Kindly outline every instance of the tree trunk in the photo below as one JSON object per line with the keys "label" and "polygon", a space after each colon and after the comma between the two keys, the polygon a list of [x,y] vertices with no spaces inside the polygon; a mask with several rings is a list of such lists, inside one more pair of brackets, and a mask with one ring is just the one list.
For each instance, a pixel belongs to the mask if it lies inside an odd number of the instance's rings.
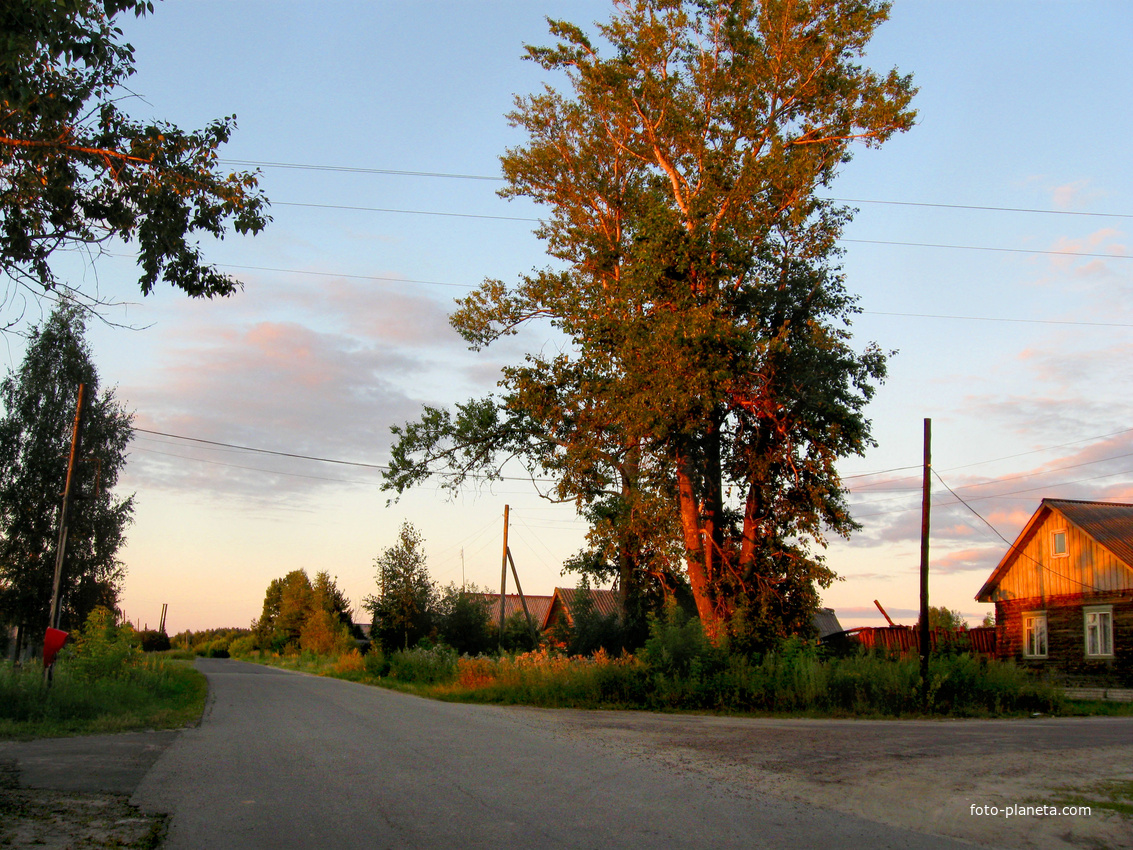
{"label": "tree trunk", "polygon": [[720,636],[720,625],[716,613],[714,596],[708,574],[705,552],[706,548],[700,510],[694,485],[695,475],[692,458],[683,453],[679,453],[676,461],[681,522],[686,552],[686,569],[699,616],[706,636],[714,641]]}

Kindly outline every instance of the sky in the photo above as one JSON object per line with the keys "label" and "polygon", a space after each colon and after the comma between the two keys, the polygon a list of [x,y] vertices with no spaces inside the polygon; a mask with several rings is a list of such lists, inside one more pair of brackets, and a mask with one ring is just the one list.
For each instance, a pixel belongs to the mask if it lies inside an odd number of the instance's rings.
{"label": "sky", "polygon": [[[584,544],[585,527],[570,505],[549,504],[527,480],[508,480],[452,497],[428,485],[391,502],[376,467],[388,461],[392,426],[414,419],[423,405],[446,406],[493,391],[501,366],[554,342],[538,327],[480,353],[470,352],[447,323],[454,301],[488,277],[511,281],[546,262],[533,230],[538,207],[497,197],[500,154],[524,140],[505,118],[514,97],[541,87],[544,72],[521,58],[524,43],[547,44],[546,16],[584,25],[610,17],[610,3],[585,0],[359,2],[164,0],[151,17],[121,22],[138,60],[128,111],[192,128],[234,113],[239,128],[222,152],[225,168],[260,168],[274,221],[261,235],[202,243],[208,258],[243,281],[243,291],[227,299],[195,301],[166,289],[142,299],[128,249],[67,271],[72,281],[128,304],[88,332],[102,380],[136,416],[137,433],[119,492],[135,494],[136,514],[122,558],[128,571],[120,601],[130,620],[153,627],[168,602],[167,631],[249,625],[259,614],[268,583],[292,570],[329,571],[357,608],[375,589],[374,560],[410,521],[422,534],[434,580],[499,588],[504,506],[510,504],[510,543],[525,593],[546,594],[575,582],[560,565]],[[845,627],[884,624],[875,598],[898,623],[914,623],[919,599],[920,470],[924,418],[932,419],[931,603],[960,611],[975,625],[991,609],[973,597],[1043,497],[1133,501],[1131,390],[1133,164],[1127,36],[1133,29],[1133,6],[1123,2],[897,2],[868,50],[869,65],[914,74],[918,125],[877,150],[859,149],[827,193],[858,209],[842,240],[847,288],[860,297],[853,344],[893,350],[888,377],[868,409],[878,446],[840,465],[861,530],[849,540],[833,539],[825,555],[840,580],[822,594]],[[0,369],[17,368],[23,350],[11,334],[0,344]],[[306,460],[229,447],[238,446],[349,463]]]}

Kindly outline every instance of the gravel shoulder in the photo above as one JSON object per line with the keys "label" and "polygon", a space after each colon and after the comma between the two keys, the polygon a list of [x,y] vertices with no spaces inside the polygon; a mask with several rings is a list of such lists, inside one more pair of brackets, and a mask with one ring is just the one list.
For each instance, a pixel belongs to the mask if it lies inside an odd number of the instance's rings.
{"label": "gravel shoulder", "polygon": [[610,712],[557,712],[555,718],[540,719],[539,709],[519,709],[565,734],[609,749],[618,757],[656,761],[675,771],[689,771],[731,783],[740,777],[754,792],[809,803],[889,825],[952,837],[983,846],[1023,848],[1133,848],[1133,818],[1093,806],[1090,815],[1006,815],[1009,806],[1067,805],[1067,797],[1099,798],[1098,785],[1133,781],[1133,718],[1047,718],[1020,720],[881,721],[740,718]]}

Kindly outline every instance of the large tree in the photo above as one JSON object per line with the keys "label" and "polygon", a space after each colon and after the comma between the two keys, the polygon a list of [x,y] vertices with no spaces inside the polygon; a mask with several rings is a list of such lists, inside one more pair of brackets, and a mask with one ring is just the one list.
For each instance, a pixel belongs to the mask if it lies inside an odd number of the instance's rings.
{"label": "large tree", "polygon": [[62,585],[61,622],[63,629],[77,627],[97,605],[114,608],[124,569],[117,556],[133,513],[133,496],[121,498],[113,492],[126,461],[132,418],[110,389],[102,390],[84,333],[83,311],[69,305],[57,308],[41,327],[33,328],[22,364],[0,384],[3,417],[0,421],[0,609],[3,619],[20,627],[22,640],[41,633],[48,626],[61,509],[79,385],[84,384],[84,420],[80,454],[74,473]]}
{"label": "large tree", "polygon": [[[856,141],[874,147],[913,123],[911,79],[894,71],[879,75],[859,64],[874,30],[887,18],[888,4],[871,0],[757,2],[749,0],[624,0],[594,41],[573,23],[550,21],[555,47],[528,47],[528,57],[567,81],[566,93],[548,85],[541,94],[518,98],[510,120],[527,134],[527,142],[504,155],[505,196],[533,198],[549,213],[538,231],[557,266],[523,277],[514,287],[490,280],[463,301],[452,322],[474,347],[482,347],[534,320],[547,320],[569,340],[561,356],[529,356],[525,366],[504,371],[504,401],[552,396],[564,402],[536,430],[553,435],[565,480],[585,467],[594,447],[652,473],[643,493],[667,496],[678,519],[686,573],[706,632],[759,642],[806,628],[820,588],[834,579],[821,555],[826,533],[854,530],[835,461],[872,443],[864,406],[884,374],[885,356],[874,346],[855,352],[847,329],[855,307],[836,265],[838,236],[850,213],[815,194],[831,182]],[[525,413],[538,406],[521,400]]]}
{"label": "large tree", "polygon": [[134,72],[133,47],[124,42],[115,18],[126,12],[140,16],[154,9],[148,0],[8,0],[0,5],[0,275],[7,279],[5,323],[12,324],[19,316],[12,313],[17,287],[33,299],[60,288],[89,308],[98,308],[100,296],[79,291],[57,277],[51,266],[53,252],[62,248],[85,247],[95,250],[114,238],[136,245],[143,294],[163,280],[195,297],[230,294],[239,284],[203,261],[199,247],[190,240],[196,234],[222,237],[230,227],[241,233],[260,231],[269,220],[255,174],[221,172],[216,153],[234,131],[235,117],[220,119],[199,131],[184,131],[167,122],[137,122],[122,110],[127,81]]}

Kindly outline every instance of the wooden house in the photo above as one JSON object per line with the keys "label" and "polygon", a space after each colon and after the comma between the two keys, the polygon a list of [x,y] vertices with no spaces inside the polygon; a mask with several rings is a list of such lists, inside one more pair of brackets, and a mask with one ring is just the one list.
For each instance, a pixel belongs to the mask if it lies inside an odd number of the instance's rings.
{"label": "wooden house", "polygon": [[1044,499],[977,595],[977,601],[995,604],[997,654],[1045,673],[1064,684],[1133,685],[1133,504],[1053,499]]}

